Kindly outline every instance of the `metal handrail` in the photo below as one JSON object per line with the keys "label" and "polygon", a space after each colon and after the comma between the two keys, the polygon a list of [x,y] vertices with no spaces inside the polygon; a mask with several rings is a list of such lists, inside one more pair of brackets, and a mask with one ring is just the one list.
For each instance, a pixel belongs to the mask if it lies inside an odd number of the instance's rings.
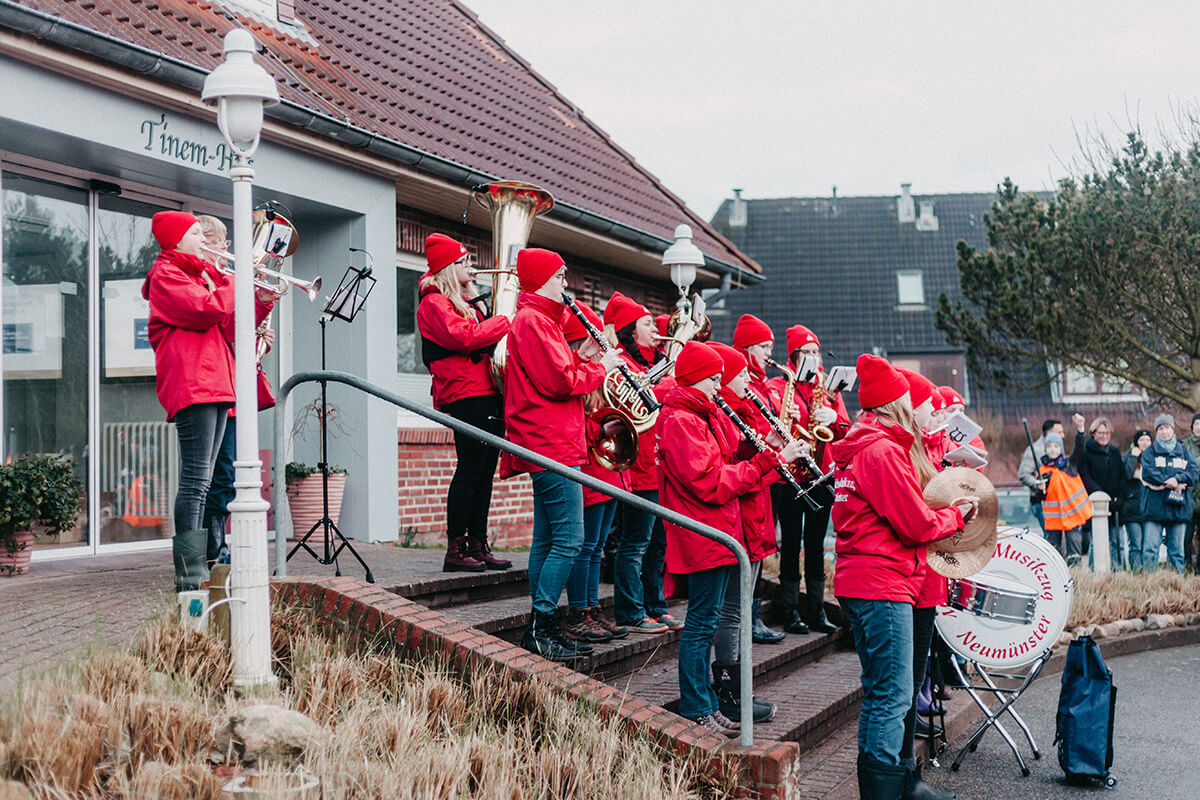
{"label": "metal handrail", "polygon": [[[730,535],[567,466],[426,406],[414,402],[348,373],[337,371],[320,370],[296,373],[283,382],[277,393],[277,410],[282,408],[282,417],[276,416],[274,453],[278,456],[286,451],[286,427],[279,420],[289,418],[288,402],[292,390],[300,384],[325,381],[345,384],[536,465],[563,477],[723,545],[735,555],[739,571],[740,599],[739,622],[741,745],[748,747],[753,744],[752,634],[750,626],[753,588],[751,566],[745,549]],[[286,541],[292,526],[286,495],[286,483],[277,477],[274,484],[276,576],[286,577]]]}

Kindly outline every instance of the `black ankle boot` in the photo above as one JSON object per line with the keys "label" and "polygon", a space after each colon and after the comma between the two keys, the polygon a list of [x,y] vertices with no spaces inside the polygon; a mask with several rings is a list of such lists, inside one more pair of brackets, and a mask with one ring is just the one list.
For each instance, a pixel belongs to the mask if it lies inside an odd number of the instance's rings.
{"label": "black ankle boot", "polygon": [[529,627],[521,642],[522,647],[549,660],[571,665],[586,655],[573,645],[568,647],[561,642],[556,618],[554,614],[546,614],[534,610]]}
{"label": "black ankle boot", "polygon": [[752,641],[757,644],[773,644],[785,640],[785,633],[773,630],[766,626],[761,617],[761,599],[754,597],[752,607]]}
{"label": "black ankle boot", "polygon": [[[723,715],[736,722],[741,719],[740,690],[740,664],[721,664],[713,663],[712,668],[714,689],[717,695],[719,709]],[[776,712],[776,704],[753,697],[753,722],[759,723],[771,720]]]}
{"label": "black ankle boot", "polygon": [[921,767],[913,757],[904,760],[903,766],[908,770],[902,800],[956,800],[956,794],[944,791],[932,786],[921,779]]}
{"label": "black ankle boot", "polygon": [[808,612],[808,628],[814,632],[824,634],[837,632],[838,628],[829,621],[826,615],[824,605],[824,581],[806,583],[807,608]]}
{"label": "black ankle boot", "polygon": [[784,613],[784,629],[785,633],[804,634],[809,633],[809,628],[805,623],[799,611],[799,582],[787,582],[781,581],[780,585],[782,606]]}
{"label": "black ankle boot", "polygon": [[894,766],[882,763],[860,752],[858,756],[857,767],[860,800],[901,800],[908,781],[909,771],[905,765]]}

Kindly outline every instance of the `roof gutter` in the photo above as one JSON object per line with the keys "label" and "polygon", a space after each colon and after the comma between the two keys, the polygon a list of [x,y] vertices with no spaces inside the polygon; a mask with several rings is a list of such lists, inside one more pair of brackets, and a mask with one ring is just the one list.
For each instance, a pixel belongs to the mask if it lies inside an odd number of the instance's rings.
{"label": "roof gutter", "polygon": [[[0,25],[61,47],[72,49],[132,71],[199,92],[208,73],[197,66],[8,0],[0,0]],[[265,109],[266,116],[444,180],[452,184],[468,188],[500,178],[418,149],[285,99],[278,105]],[[547,216],[641,249],[662,253],[675,242],[571,204],[557,202]],[[705,266],[721,274],[731,274],[743,283],[764,281],[763,276],[744,267],[705,255]]]}

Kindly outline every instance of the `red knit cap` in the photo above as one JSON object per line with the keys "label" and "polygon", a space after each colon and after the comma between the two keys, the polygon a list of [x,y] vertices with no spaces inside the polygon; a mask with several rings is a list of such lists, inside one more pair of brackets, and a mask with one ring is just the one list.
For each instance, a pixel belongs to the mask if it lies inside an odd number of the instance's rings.
{"label": "red knit cap", "polygon": [[934,411],[940,411],[946,409],[946,403],[940,391],[936,386],[931,398]]}
{"label": "red knit cap", "polygon": [[722,371],[724,364],[722,357],[709,344],[693,341],[689,341],[684,347],[677,359],[675,369],[675,378],[678,385],[683,386],[691,386]]}
{"label": "red knit cap", "polygon": [[937,389],[934,384],[922,375],[912,370],[900,367],[895,367],[908,381],[910,399],[914,408],[920,405],[926,400],[938,394]]}
{"label": "red knit cap", "polygon": [[946,407],[956,404],[965,405],[965,401],[961,395],[950,386],[939,386],[937,388],[943,399]]}
{"label": "red knit cap", "polygon": [[861,409],[871,409],[885,405],[898,399],[909,391],[908,382],[901,373],[891,366],[887,360],[870,354],[863,354],[858,357],[856,368],[859,384],[858,398]]}
{"label": "red knit cap", "polygon": [[786,333],[787,349],[789,356],[802,347],[813,342],[820,348],[819,340],[811,330],[802,325],[795,325],[787,329]]}
{"label": "red knit cap", "polygon": [[[564,337],[568,343],[585,338],[590,335],[583,325],[573,313],[568,313],[566,322],[563,327]],[[585,303],[577,300],[576,304],[597,329],[602,329],[604,324],[599,316]]]}
{"label": "red knit cap", "polygon": [[555,252],[538,248],[527,248],[519,251],[517,261],[517,270],[520,287],[524,291],[535,292],[544,286],[548,280],[564,266],[564,260]]}
{"label": "red knit cap", "polygon": [[464,245],[449,236],[439,233],[432,233],[425,241],[425,250],[429,273],[434,274],[469,254]]}
{"label": "red knit cap", "polygon": [[670,318],[670,314],[661,314],[655,317],[656,330],[659,336],[664,337],[668,337],[668,325]]}
{"label": "red knit cap", "polygon": [[615,292],[603,311],[605,324],[612,324],[615,330],[619,331],[643,317],[651,314],[644,306],[619,292]]}
{"label": "red knit cap", "polygon": [[738,319],[733,335],[733,346],[741,348],[745,348],[768,341],[774,341],[774,337],[769,327],[761,319],[749,314],[744,314]]}
{"label": "red knit cap", "polygon": [[718,352],[722,359],[723,364],[722,373],[722,386],[726,386],[743,371],[747,368],[748,364],[747,358],[738,350],[723,343],[709,341],[708,346]]}
{"label": "red knit cap", "polygon": [[197,218],[190,213],[172,210],[156,212],[152,218],[151,227],[152,233],[162,250],[173,250],[192,226],[199,223]]}

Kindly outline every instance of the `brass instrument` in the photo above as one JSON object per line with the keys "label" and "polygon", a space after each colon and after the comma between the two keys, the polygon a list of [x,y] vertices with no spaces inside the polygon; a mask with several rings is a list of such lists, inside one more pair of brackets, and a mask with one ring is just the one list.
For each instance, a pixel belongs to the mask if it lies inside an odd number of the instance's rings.
{"label": "brass instrument", "polygon": [[[651,381],[645,380],[647,373],[640,380],[622,363],[607,373],[599,391],[600,397],[594,408],[588,412],[588,417],[600,426],[600,439],[590,448],[594,458],[601,466],[613,471],[623,471],[636,463],[639,437],[654,426],[660,406],[649,389]],[[563,301],[599,346],[602,352],[609,352],[613,347],[569,295],[563,294]],[[665,373],[663,368],[657,375]]]}
{"label": "brass instrument", "polygon": [[804,497],[808,499],[807,492],[797,479],[779,454],[765,443],[760,435],[733,410],[724,399],[717,395],[713,399],[715,404],[726,414],[748,442],[752,444],[759,452],[769,452],[775,454],[778,458],[778,463],[774,466],[775,471],[797,491],[797,497]]}
{"label": "brass instrument", "polygon": [[694,294],[691,299],[673,313],[667,322],[667,338],[657,337],[662,341],[668,341],[665,351],[666,358],[673,363],[687,341],[694,340],[702,342],[708,341],[712,333],[711,323],[705,312],[705,302],[699,294]]}
{"label": "brass instrument", "polygon": [[[279,266],[284,259],[294,254],[298,247],[299,238],[293,225],[281,215],[276,214],[269,220],[265,209],[254,210],[254,231],[252,260],[256,275],[254,282],[255,286],[280,296],[286,292],[289,284],[305,292],[310,302],[315,301],[322,285],[322,279],[319,275],[311,281],[305,281],[270,268]],[[215,265],[223,274],[234,275],[234,269],[222,262],[236,260],[233,253],[201,245],[201,251],[215,257]],[[279,281],[271,284],[268,278]]]}
{"label": "brass instrument", "polygon": [[[520,288],[515,269],[517,253],[526,246],[535,218],[553,208],[554,200],[550,193],[534,185],[518,181],[497,181],[473,187],[475,200],[490,213],[493,238],[493,268],[476,272],[495,275],[491,287],[492,314],[514,318]],[[507,336],[495,343],[490,363],[494,382],[500,392],[504,391],[504,377],[507,365]]]}
{"label": "brass instrument", "polygon": [[814,457],[819,464],[822,457],[825,444],[833,440],[833,433],[831,429],[824,425],[819,424],[816,419],[816,410],[824,407],[826,398],[825,377],[823,372],[818,369],[814,382],[814,388],[812,398],[809,407],[809,420],[807,429],[814,441]]}

